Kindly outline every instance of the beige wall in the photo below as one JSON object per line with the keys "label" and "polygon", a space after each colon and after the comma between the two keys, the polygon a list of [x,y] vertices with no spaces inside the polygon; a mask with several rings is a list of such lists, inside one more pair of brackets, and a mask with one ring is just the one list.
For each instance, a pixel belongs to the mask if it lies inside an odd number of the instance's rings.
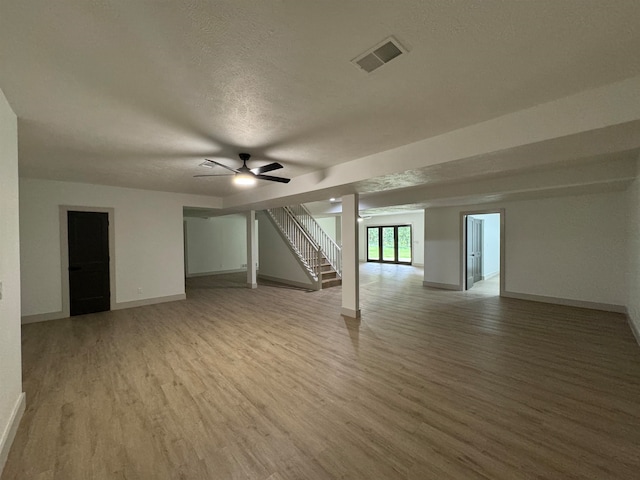
{"label": "beige wall", "polygon": [[222,272],[234,271],[246,268],[247,258],[246,233],[246,215],[237,214],[211,218],[185,218],[186,238],[186,270],[187,276],[201,275]]}
{"label": "beige wall", "polygon": [[20,210],[22,297],[22,316],[30,316],[62,312],[62,278],[60,226],[60,206],[114,208],[114,220],[110,228],[114,230],[115,244],[115,282],[115,304],[124,304],[129,302],[158,300],[184,294],[183,206],[207,206],[208,198],[188,195],[85,184],[31,179],[20,179]]}
{"label": "beige wall", "polygon": [[[635,326],[636,335],[638,335],[638,340],[640,343],[640,175],[639,175],[627,192],[627,200],[629,208],[628,215],[627,272],[627,307],[629,316]],[[638,164],[640,174],[640,158]]]}
{"label": "beige wall", "polygon": [[275,227],[264,212],[257,212],[257,217],[259,224],[259,235],[258,239],[259,255],[260,262],[259,267],[259,275],[265,277],[296,285],[313,287],[313,283],[307,274],[276,229]]}
{"label": "beige wall", "polygon": [[[626,228],[627,208],[626,191],[600,194],[556,197],[532,200],[508,202],[481,208],[505,207],[505,288],[508,292],[620,306],[627,304],[625,279],[626,263]],[[461,249],[460,236],[460,211],[477,210],[478,206],[434,209],[426,211],[425,282],[459,285]]]}
{"label": "beige wall", "polygon": [[2,471],[19,417],[24,406],[21,379],[20,291],[18,177],[17,118],[0,89],[0,280],[1,284],[0,313],[0,472]]}

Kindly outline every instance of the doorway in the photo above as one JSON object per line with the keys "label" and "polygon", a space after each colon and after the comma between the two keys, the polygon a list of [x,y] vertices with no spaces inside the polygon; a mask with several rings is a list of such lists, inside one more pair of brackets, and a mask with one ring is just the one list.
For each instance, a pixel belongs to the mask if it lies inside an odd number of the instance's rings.
{"label": "doorway", "polygon": [[464,290],[482,291],[488,294],[500,295],[504,290],[504,245],[503,210],[496,212],[466,212],[462,214],[462,265],[462,285]]}
{"label": "doorway", "polygon": [[109,233],[109,226],[108,213],[70,210],[67,214],[68,264],[69,305],[71,316],[110,310],[111,299],[110,290]]}
{"label": "doorway", "polygon": [[367,226],[367,262],[376,262],[402,264],[406,264],[410,265],[412,262],[412,230],[411,225],[393,225],[389,226]]}

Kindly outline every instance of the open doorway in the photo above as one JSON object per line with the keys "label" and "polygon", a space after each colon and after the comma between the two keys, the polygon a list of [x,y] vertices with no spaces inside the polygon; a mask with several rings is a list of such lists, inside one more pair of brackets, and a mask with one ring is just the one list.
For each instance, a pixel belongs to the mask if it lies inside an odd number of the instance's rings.
{"label": "open doorway", "polygon": [[461,219],[462,223],[462,283],[464,290],[473,289],[474,292],[483,292],[490,295],[501,295],[504,283],[503,251],[504,247],[503,234],[503,211],[493,211],[491,212],[463,212]]}

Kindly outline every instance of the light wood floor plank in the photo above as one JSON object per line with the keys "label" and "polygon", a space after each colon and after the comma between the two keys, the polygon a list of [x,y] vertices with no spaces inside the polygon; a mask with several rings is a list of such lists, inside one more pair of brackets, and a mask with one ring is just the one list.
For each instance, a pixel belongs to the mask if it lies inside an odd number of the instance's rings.
{"label": "light wood floor plank", "polygon": [[367,264],[362,268],[361,297],[363,316],[360,322],[340,317],[340,287],[313,292],[270,284],[246,290],[242,273],[188,279],[187,300],[23,326],[23,373],[28,405],[1,480],[150,479],[249,479],[272,480],[315,479],[640,479],[640,351],[623,315],[502,298],[479,289],[466,292],[440,291],[422,287],[422,270],[405,266]]}

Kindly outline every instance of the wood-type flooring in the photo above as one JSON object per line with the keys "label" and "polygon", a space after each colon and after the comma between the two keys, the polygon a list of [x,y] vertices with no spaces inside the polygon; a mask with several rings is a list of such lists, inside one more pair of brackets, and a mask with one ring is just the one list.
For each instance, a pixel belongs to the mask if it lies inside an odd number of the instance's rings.
{"label": "wood-type flooring", "polygon": [[187,300],[23,326],[23,365],[27,407],[1,480],[356,479],[640,479],[640,350],[623,315],[497,297],[484,293],[443,291],[422,287],[422,270],[406,266],[365,264],[361,273],[361,321],[340,317],[341,287],[312,292],[267,283],[254,290],[244,288],[245,275],[235,274],[188,279]]}

